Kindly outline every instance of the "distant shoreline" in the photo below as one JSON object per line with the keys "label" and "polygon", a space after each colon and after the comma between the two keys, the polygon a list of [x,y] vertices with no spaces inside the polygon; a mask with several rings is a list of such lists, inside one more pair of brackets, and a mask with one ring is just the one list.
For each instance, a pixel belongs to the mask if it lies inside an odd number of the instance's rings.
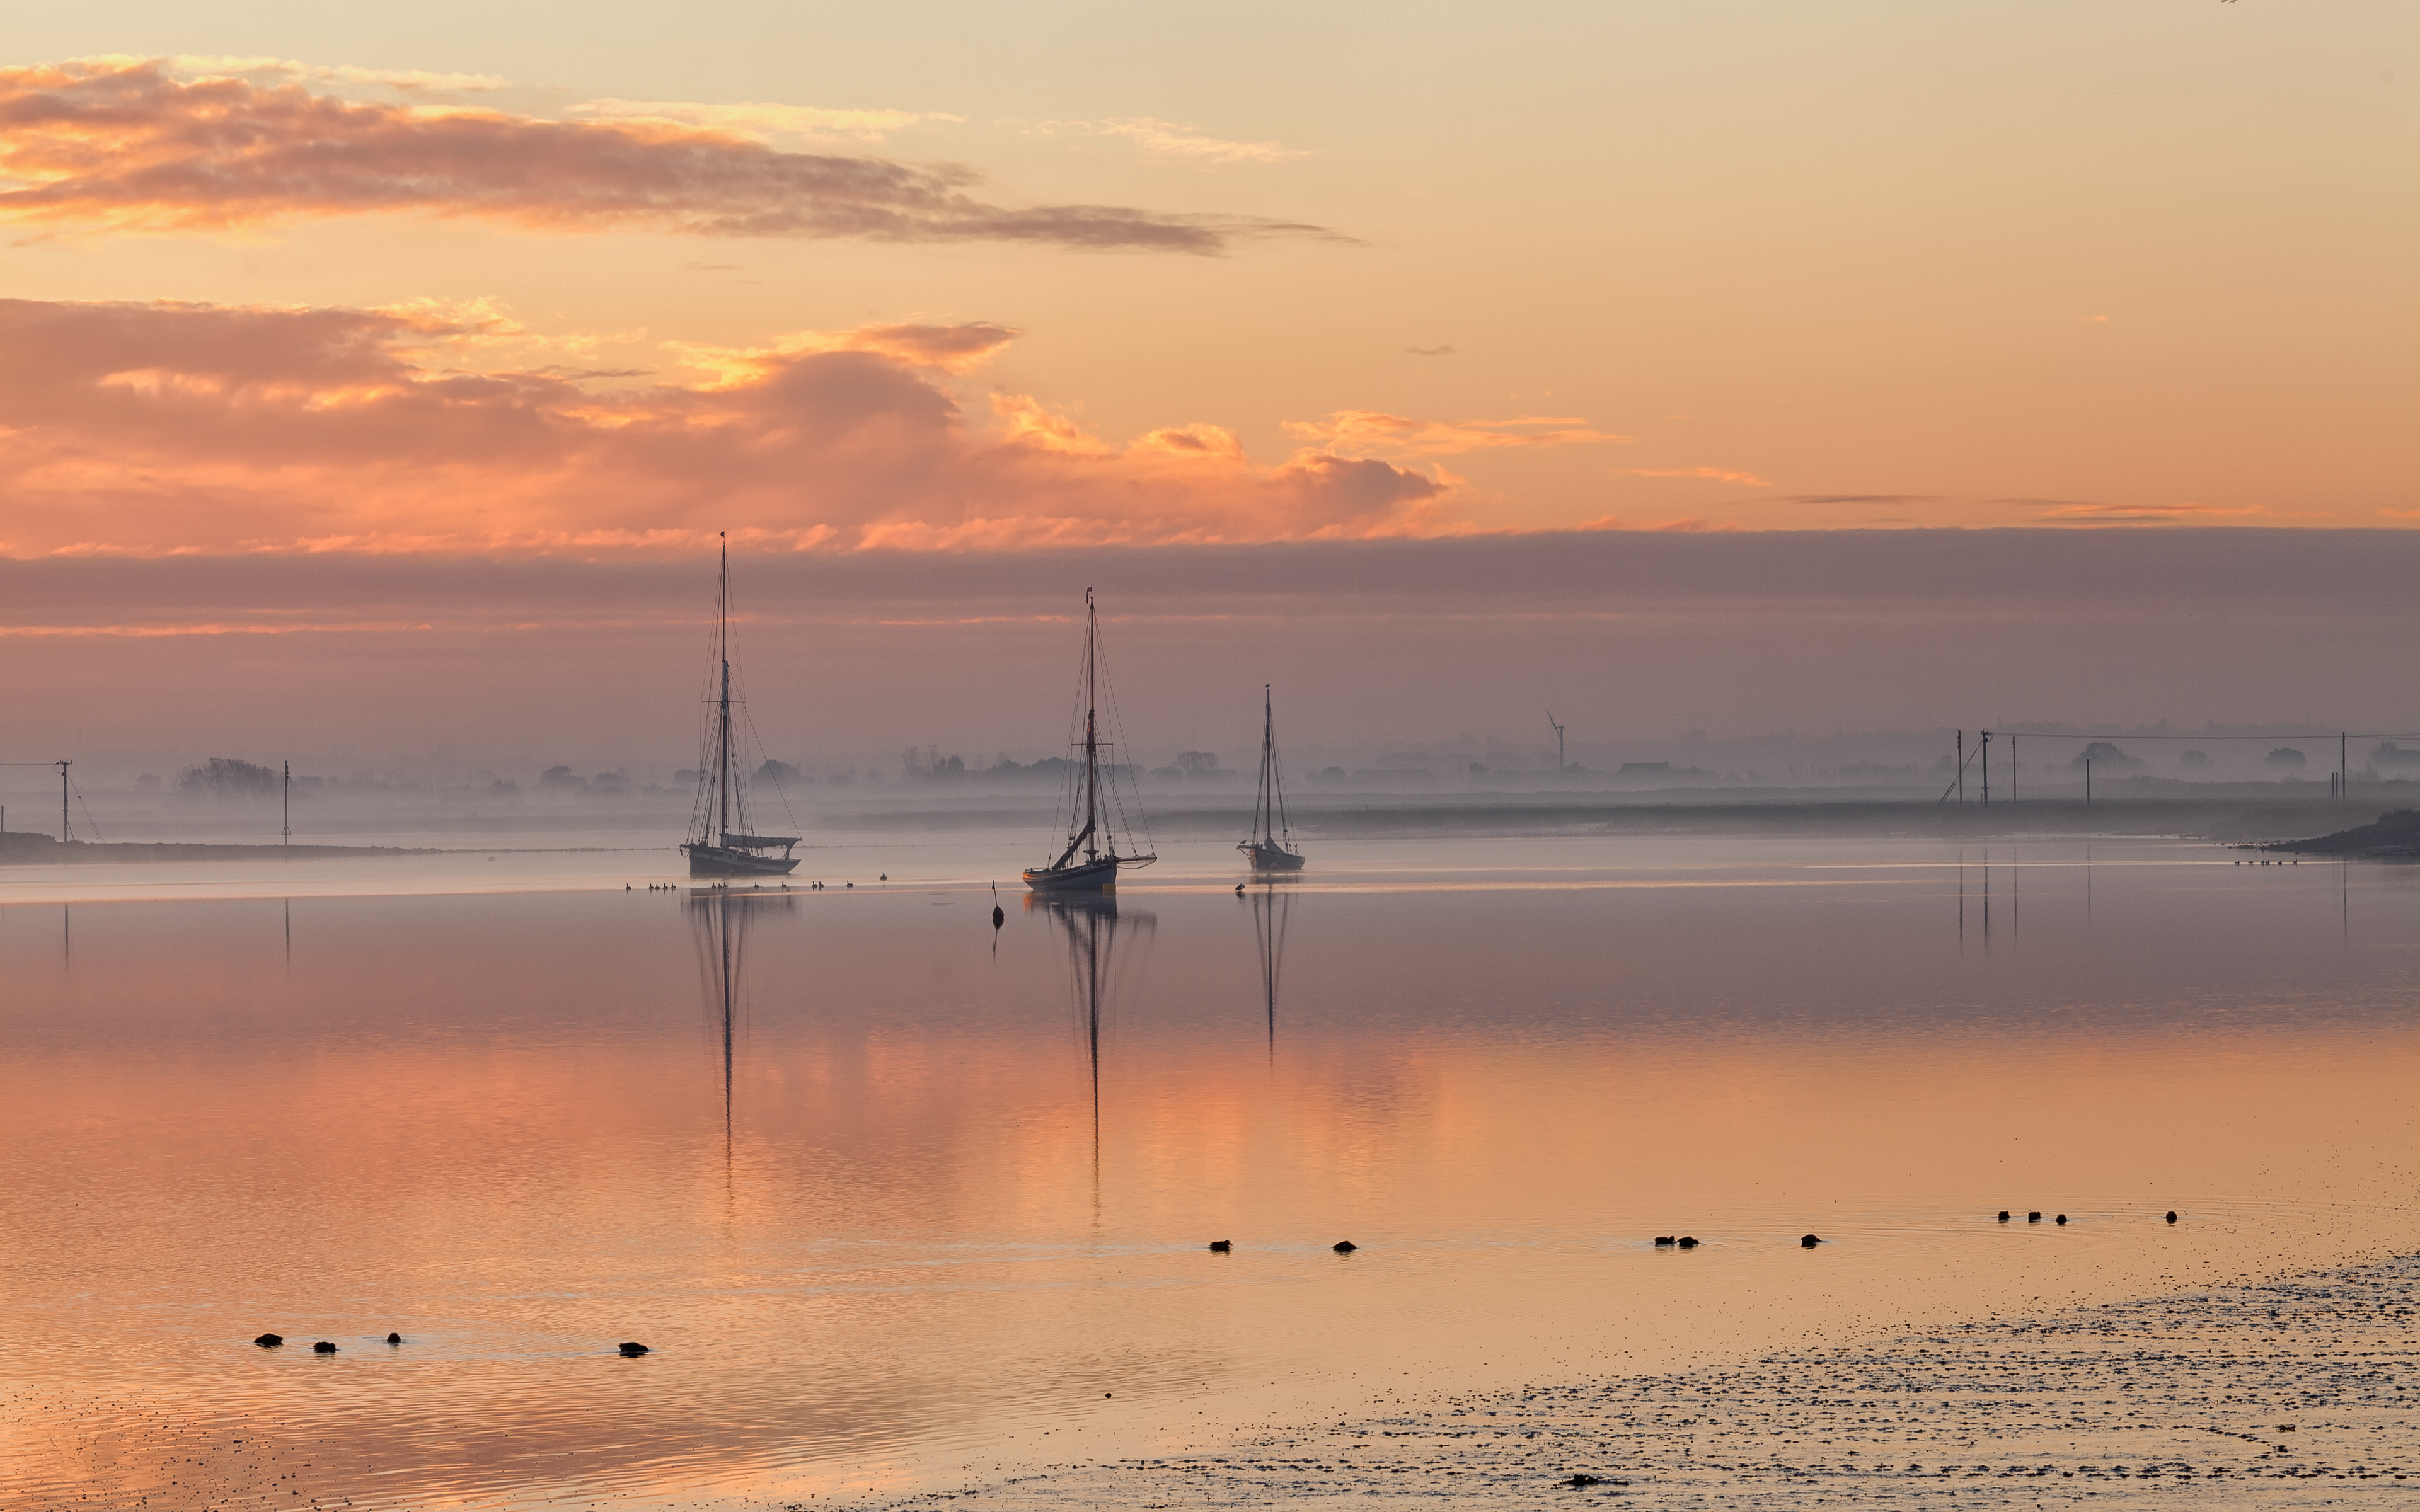
{"label": "distant shoreline", "polygon": [[385,858],[453,855],[574,854],[667,850],[664,846],[627,847],[414,847],[312,844],[124,841],[60,841],[44,834],[0,832],[0,865],[33,865],[116,864],[148,862],[251,861],[369,857]]}
{"label": "distant shoreline", "polygon": [[[2070,797],[1965,802],[1765,798],[1717,800],[1669,794],[1606,799],[1556,794],[1494,796],[1399,795],[1310,798],[1292,807],[1292,832],[1312,845],[1329,840],[1614,837],[1926,838],[1955,841],[2114,838],[2165,838],[2310,850],[2303,836],[2381,817],[2371,801],[2336,802],[2316,797],[2149,797],[2086,801]],[[489,854],[548,854],[668,851],[671,846],[406,846],[170,841],[61,842],[39,831],[0,833],[0,865],[251,860]],[[805,819],[803,834],[932,834],[976,829],[1028,830],[1035,825],[1035,807],[978,802],[829,808]],[[1249,810],[1198,800],[1149,815],[1148,830],[1163,840],[1234,839]],[[525,833],[499,833],[500,843]]]}

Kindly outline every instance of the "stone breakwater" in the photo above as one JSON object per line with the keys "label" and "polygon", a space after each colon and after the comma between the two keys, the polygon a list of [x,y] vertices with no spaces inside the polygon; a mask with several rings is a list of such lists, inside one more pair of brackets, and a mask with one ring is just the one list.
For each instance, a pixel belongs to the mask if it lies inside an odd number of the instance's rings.
{"label": "stone breakwater", "polygon": [[2152,1500],[2195,1508],[2420,1507],[2420,1256],[2290,1277],[1912,1333],[1883,1343],[1776,1353],[1743,1365],[1428,1399],[1403,1411],[1302,1431],[1256,1434],[1204,1452],[1052,1468],[998,1483],[882,1504],[891,1508],[1252,1507],[1348,1499],[1354,1507],[1463,1505],[1548,1508],[1597,1502],[1657,1508],[1989,1507]]}

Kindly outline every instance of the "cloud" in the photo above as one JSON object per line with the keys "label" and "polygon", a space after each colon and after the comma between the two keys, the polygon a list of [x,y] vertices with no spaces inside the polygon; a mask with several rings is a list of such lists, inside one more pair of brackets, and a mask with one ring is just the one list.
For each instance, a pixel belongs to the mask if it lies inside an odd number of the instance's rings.
{"label": "cloud", "polygon": [[1627,469],[1620,471],[1628,475],[1648,477],[1701,479],[1754,487],[1771,487],[1776,486],[1749,472],[1707,467],[1676,469]]}
{"label": "cloud", "polygon": [[953,382],[1015,337],[1005,326],[899,324],[793,334],[750,348],[675,347],[695,380],[595,389],[566,371],[519,363],[533,337],[491,303],[417,301],[367,310],[0,301],[0,497],[9,501],[0,554],[169,554],[184,551],[647,553],[687,548],[721,529],[768,548],[976,548],[1333,538],[1452,532],[1452,485],[1388,461],[1311,447],[1276,465],[1253,463],[1234,436],[1215,424],[1173,424],[1115,441],[1028,396],[999,393],[981,421],[967,416]]}
{"label": "cloud", "polygon": [[2042,519],[2109,524],[2181,523],[2202,520],[2272,516],[2274,512],[2258,506],[2223,507],[2188,502],[2169,504],[2064,503],[2044,510]]}
{"label": "cloud", "polygon": [[1629,438],[1596,431],[1574,417],[1523,417],[1450,422],[1415,419],[1372,410],[1347,409],[1335,411],[1322,421],[1286,422],[1283,428],[1288,435],[1318,444],[1325,452],[1342,456],[1404,458],[1452,455],[1497,449],[1626,441]]}
{"label": "cloud", "polygon": [[349,65],[316,65],[296,60],[264,56],[182,54],[156,60],[130,55],[111,55],[76,59],[77,64],[131,67],[156,62],[164,73],[184,80],[232,79],[274,83],[302,81],[329,86],[369,86],[411,95],[486,93],[506,89],[508,82],[497,76],[454,72],[365,69]]}
{"label": "cloud", "polygon": [[870,326],[841,332],[806,332],[791,334],[761,347],[736,348],[677,342],[664,343],[666,348],[679,354],[685,366],[713,374],[718,384],[730,385],[760,380],[773,365],[793,358],[820,353],[850,351],[872,353],[909,365],[960,375],[981,365],[1022,333],[1015,329],[987,322],[971,322],[954,325],[895,324]]}
{"label": "cloud", "polygon": [[1342,239],[1312,224],[1232,216],[1171,215],[1113,206],[1003,207],[974,197],[977,175],[962,167],[777,149],[735,130],[657,119],[556,121],[466,106],[354,101],[235,75],[179,80],[160,64],[112,59],[0,69],[0,220],[24,227],[91,231],[240,233],[307,218],[394,211],[481,218],[555,232],[644,228],[704,236],[865,239],[894,242],[1006,241],[1079,249],[1221,253],[1245,239],[1281,235]]}
{"label": "cloud", "polygon": [[574,104],[567,113],[602,119],[663,123],[701,127],[737,133],[761,141],[779,135],[815,140],[845,139],[867,143],[877,142],[897,131],[928,122],[958,123],[963,117],[946,114],[889,109],[840,109],[758,102],[709,103],[628,100],[609,98]]}
{"label": "cloud", "polygon": [[1207,164],[1282,162],[1310,155],[1305,150],[1290,148],[1278,142],[1246,142],[1211,137],[1189,126],[1145,117],[1111,117],[1097,122],[1079,120],[1047,120],[1025,128],[1026,134],[1043,136],[1066,134],[1106,137],[1123,140],[1148,155],[1167,160]]}
{"label": "cloud", "polygon": [[1899,505],[1952,502],[1962,501],[1947,496],[1891,494],[1802,494],[1781,497],[1776,502],[1821,504],[1881,504]]}
{"label": "cloud", "polygon": [[1621,532],[1662,533],[1731,533],[1745,532],[1747,527],[1735,523],[1716,523],[1695,517],[1683,517],[1661,521],[1634,521],[1609,515],[1575,526],[1576,530],[1589,532]]}

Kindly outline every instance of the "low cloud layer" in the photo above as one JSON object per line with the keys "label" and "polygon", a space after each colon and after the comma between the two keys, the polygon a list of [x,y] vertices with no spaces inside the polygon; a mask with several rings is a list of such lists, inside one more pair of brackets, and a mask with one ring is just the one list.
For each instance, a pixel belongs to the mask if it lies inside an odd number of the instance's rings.
{"label": "low cloud layer", "polygon": [[1026,396],[1000,393],[971,420],[962,403],[963,376],[1016,334],[996,324],[881,325],[846,332],[806,332],[752,348],[672,347],[693,381],[597,390],[563,362],[495,370],[493,358],[527,356],[530,337],[489,305],[409,304],[376,310],[6,301],[0,311],[0,555],[158,555],[183,551],[445,552],[570,549],[677,551],[725,528],[745,543],[780,548],[1000,548],[1078,544],[1249,541],[1427,533],[1458,528],[1443,509],[1450,485],[1407,465],[1313,447],[1263,466],[1220,426],[1180,424],[1112,442]]}
{"label": "low cloud layer", "polygon": [[854,155],[778,150],[757,135],[766,106],[745,120],[701,107],[644,106],[630,116],[561,121],[456,105],[352,100],[258,73],[180,78],[160,62],[108,59],[0,69],[0,224],[63,231],[235,233],[333,215],[398,212],[473,217],[547,230],[658,229],[703,236],[1031,243],[1078,249],[1218,254],[1245,238],[1331,235],[1311,224],[1237,216],[1170,214],[1109,205],[1009,207],[981,198],[972,170]]}

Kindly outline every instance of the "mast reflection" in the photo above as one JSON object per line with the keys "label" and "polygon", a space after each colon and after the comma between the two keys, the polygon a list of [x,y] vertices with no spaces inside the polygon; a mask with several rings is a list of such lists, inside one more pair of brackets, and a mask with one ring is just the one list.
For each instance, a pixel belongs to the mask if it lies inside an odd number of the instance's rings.
{"label": "mast reflection", "polygon": [[1077,1028],[1085,1044],[1091,1092],[1095,1194],[1097,1202],[1101,1134],[1101,1070],[1103,1039],[1115,1018],[1122,936],[1129,950],[1139,932],[1145,938],[1156,931],[1156,914],[1121,910],[1113,895],[1029,893],[1024,902],[1027,912],[1046,911],[1062,933],[1069,964],[1068,986]]}
{"label": "mast reflection", "polygon": [[794,911],[798,901],[786,893],[709,887],[693,889],[685,901],[699,974],[701,1002],[718,1045],[723,1114],[726,1173],[732,1159],[734,1081],[737,1028],[747,1011],[746,944],[752,922],[768,910]]}
{"label": "mast reflection", "polygon": [[1292,894],[1266,887],[1250,897],[1260,960],[1266,1013],[1268,1046],[1272,1062],[1274,1058],[1276,1012]]}

